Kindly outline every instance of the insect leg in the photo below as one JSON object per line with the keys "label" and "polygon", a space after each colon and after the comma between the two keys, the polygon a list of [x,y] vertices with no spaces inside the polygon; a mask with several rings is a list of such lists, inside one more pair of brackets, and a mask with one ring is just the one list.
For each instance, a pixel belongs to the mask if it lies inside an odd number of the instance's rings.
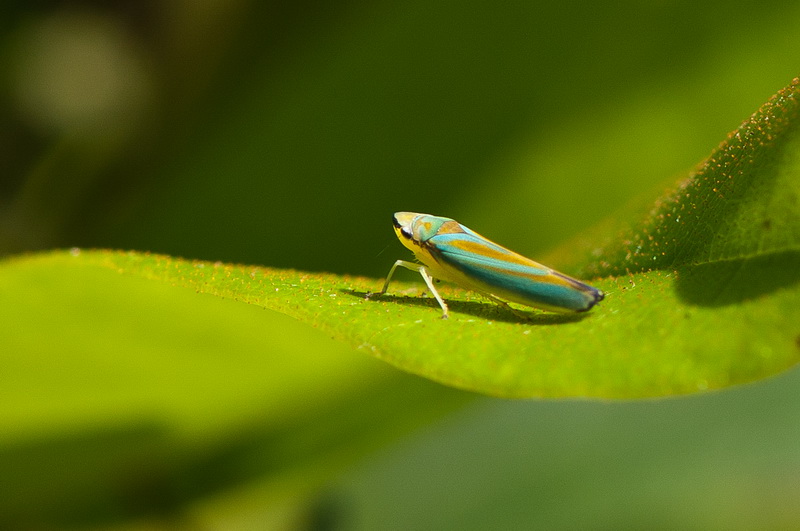
{"label": "insect leg", "polygon": [[436,289],[433,282],[433,277],[431,277],[427,270],[424,266],[418,266],[418,271],[425,281],[429,289],[438,302],[443,311],[442,319],[447,319],[449,316],[449,312],[448,307]]}
{"label": "insect leg", "polygon": [[446,304],[435,288],[432,277],[423,265],[402,260],[397,260],[393,265],[388,274],[385,282],[380,292],[376,293],[368,293],[365,298],[369,298],[373,296],[380,296],[386,293],[390,282],[398,266],[420,273],[429,289],[439,304],[443,311],[442,319],[445,319],[449,317],[448,308]]}
{"label": "insect leg", "polygon": [[373,296],[379,296],[384,295],[387,291],[390,282],[392,278],[397,267],[401,266],[410,270],[415,271],[419,271],[421,265],[401,260],[397,260],[393,265],[390,270],[388,274],[384,284],[380,292],[376,293],[367,293],[365,298],[369,298]]}
{"label": "insect leg", "polygon": [[505,301],[491,294],[487,293],[481,292],[481,296],[482,295],[493,302],[507,309],[516,315],[516,316],[526,320],[530,320],[529,316],[513,307]]}

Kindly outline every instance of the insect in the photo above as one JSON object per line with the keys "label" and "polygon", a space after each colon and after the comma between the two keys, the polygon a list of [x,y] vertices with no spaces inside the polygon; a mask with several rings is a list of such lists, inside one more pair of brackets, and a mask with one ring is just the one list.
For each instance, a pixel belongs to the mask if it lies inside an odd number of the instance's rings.
{"label": "insect", "polygon": [[413,252],[420,263],[397,260],[391,268],[381,291],[375,295],[367,293],[367,297],[384,295],[398,266],[419,272],[443,311],[442,318],[448,318],[449,308],[434,286],[434,280],[445,280],[481,294],[497,303],[508,307],[506,301],[550,311],[563,313],[587,311],[604,298],[602,291],[520,255],[489,240],[450,218],[410,212],[396,212],[393,217],[394,230],[402,244]]}

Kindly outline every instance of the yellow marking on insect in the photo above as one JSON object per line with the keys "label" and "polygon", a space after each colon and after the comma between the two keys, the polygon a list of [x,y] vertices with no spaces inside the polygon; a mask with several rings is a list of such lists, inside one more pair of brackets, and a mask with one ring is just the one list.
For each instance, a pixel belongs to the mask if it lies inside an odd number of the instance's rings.
{"label": "yellow marking on insect", "polygon": [[434,279],[450,281],[462,287],[479,293],[496,302],[507,306],[506,301],[555,312],[567,313],[587,311],[604,298],[603,292],[589,285],[547,267],[497,244],[474,232],[452,219],[410,212],[396,212],[393,218],[394,230],[402,244],[413,252],[421,264],[399,260],[394,263],[378,296],[385,294],[397,267],[403,267],[419,273],[443,310],[442,318],[448,318],[448,307],[434,286]]}

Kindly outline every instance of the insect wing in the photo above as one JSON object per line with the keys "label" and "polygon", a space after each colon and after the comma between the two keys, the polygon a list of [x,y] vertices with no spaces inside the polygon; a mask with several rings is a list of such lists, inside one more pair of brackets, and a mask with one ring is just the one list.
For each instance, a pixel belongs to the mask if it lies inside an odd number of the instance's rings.
{"label": "insect wing", "polygon": [[551,269],[501,246],[487,239],[452,220],[444,224],[435,236],[427,242],[427,249],[443,268],[457,272],[450,275],[469,289],[485,292],[513,302],[556,311],[586,311],[602,298],[602,293],[594,288]]}

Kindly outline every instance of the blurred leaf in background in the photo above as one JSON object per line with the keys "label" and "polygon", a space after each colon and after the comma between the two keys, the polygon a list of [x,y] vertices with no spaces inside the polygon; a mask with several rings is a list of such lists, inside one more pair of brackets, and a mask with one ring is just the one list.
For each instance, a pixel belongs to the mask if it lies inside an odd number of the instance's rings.
{"label": "blurred leaf in background", "polygon": [[[450,215],[533,257],[591,226],[623,204],[686,171],[800,70],[800,6],[791,1],[581,4],[503,4],[488,2],[237,2],[11,2],[0,25],[0,254],[73,246],[127,248],[203,259],[377,276],[396,258],[388,216],[399,209]],[[350,522],[345,511],[364,514],[336,482],[330,497],[315,495],[320,486],[373,449],[471,400],[467,395],[396,373],[278,315],[142,281],[93,274],[62,284],[34,269],[16,272],[30,289],[0,292],[3,325],[26,330],[0,346],[0,473],[5,527],[119,524],[126,527],[285,528]],[[754,499],[775,525],[796,526],[800,518],[781,501],[796,489],[798,455],[789,426],[798,425],[793,374],[746,389],[676,401],[602,405],[579,403],[482,406],[445,440],[445,468],[417,467],[400,442],[395,459],[411,468],[411,485],[437,484],[428,508],[397,498],[399,511],[432,513],[432,527],[457,527],[465,521],[440,508],[501,507],[510,527],[528,528],[530,507],[545,507],[554,496],[563,504],[553,512],[591,515],[610,505],[608,489],[597,488],[577,498],[552,487],[555,481],[517,482],[519,496],[507,496],[509,469],[521,476],[574,477],[576,486],[596,485],[597,469],[575,465],[575,452],[604,459],[614,447],[639,449],[647,460],[618,455],[620,482],[649,486],[643,497],[667,509],[629,511],[633,518],[583,519],[600,527],[636,526],[689,506],[687,525],[759,527],[757,519],[701,518],[713,509],[731,514]],[[377,466],[379,484],[392,486],[399,470]],[[729,490],[701,487],[703,466]],[[599,408],[609,411],[601,432],[586,428]],[[545,422],[546,444],[531,445],[528,438]],[[650,473],[648,459],[667,464],[670,475]],[[455,475],[461,490],[430,479]],[[709,492],[719,493],[720,504],[703,504]],[[717,412],[730,412],[731,423],[716,422]],[[642,419],[661,419],[662,426],[642,426]],[[366,476],[357,467],[345,485]],[[745,429],[736,411],[751,412]],[[764,445],[760,425],[775,437]],[[379,487],[370,506],[381,509]],[[723,447],[730,458],[711,459]]]}
{"label": "blurred leaf in background", "polygon": [[[508,246],[533,254],[596,222],[633,195],[700,161],[732,128],[795,75],[797,7],[789,2],[747,3],[596,4],[523,4],[350,2],[336,6],[311,2],[206,2],[203,7],[175,2],[115,4],[113,8],[77,3],[35,11],[21,5],[8,20],[5,54],[11,67],[6,79],[5,183],[3,237],[7,251],[65,246],[133,248],[198,258],[340,272],[382,274],[385,261],[375,257],[392,238],[385,228],[391,211],[408,210],[445,214],[494,234],[509,234]],[[735,34],[739,53],[732,54],[728,45]]]}
{"label": "blurred leaf in background", "polygon": [[321,495],[319,503],[336,515],[334,529],[362,530],[405,529],[739,529],[794,529],[800,520],[797,492],[800,475],[800,458],[797,447],[800,373],[794,371],[754,386],[745,386],[720,393],[655,402],[606,403],[565,401],[509,402],[490,400],[453,416],[429,430],[368,459],[339,478]]}

